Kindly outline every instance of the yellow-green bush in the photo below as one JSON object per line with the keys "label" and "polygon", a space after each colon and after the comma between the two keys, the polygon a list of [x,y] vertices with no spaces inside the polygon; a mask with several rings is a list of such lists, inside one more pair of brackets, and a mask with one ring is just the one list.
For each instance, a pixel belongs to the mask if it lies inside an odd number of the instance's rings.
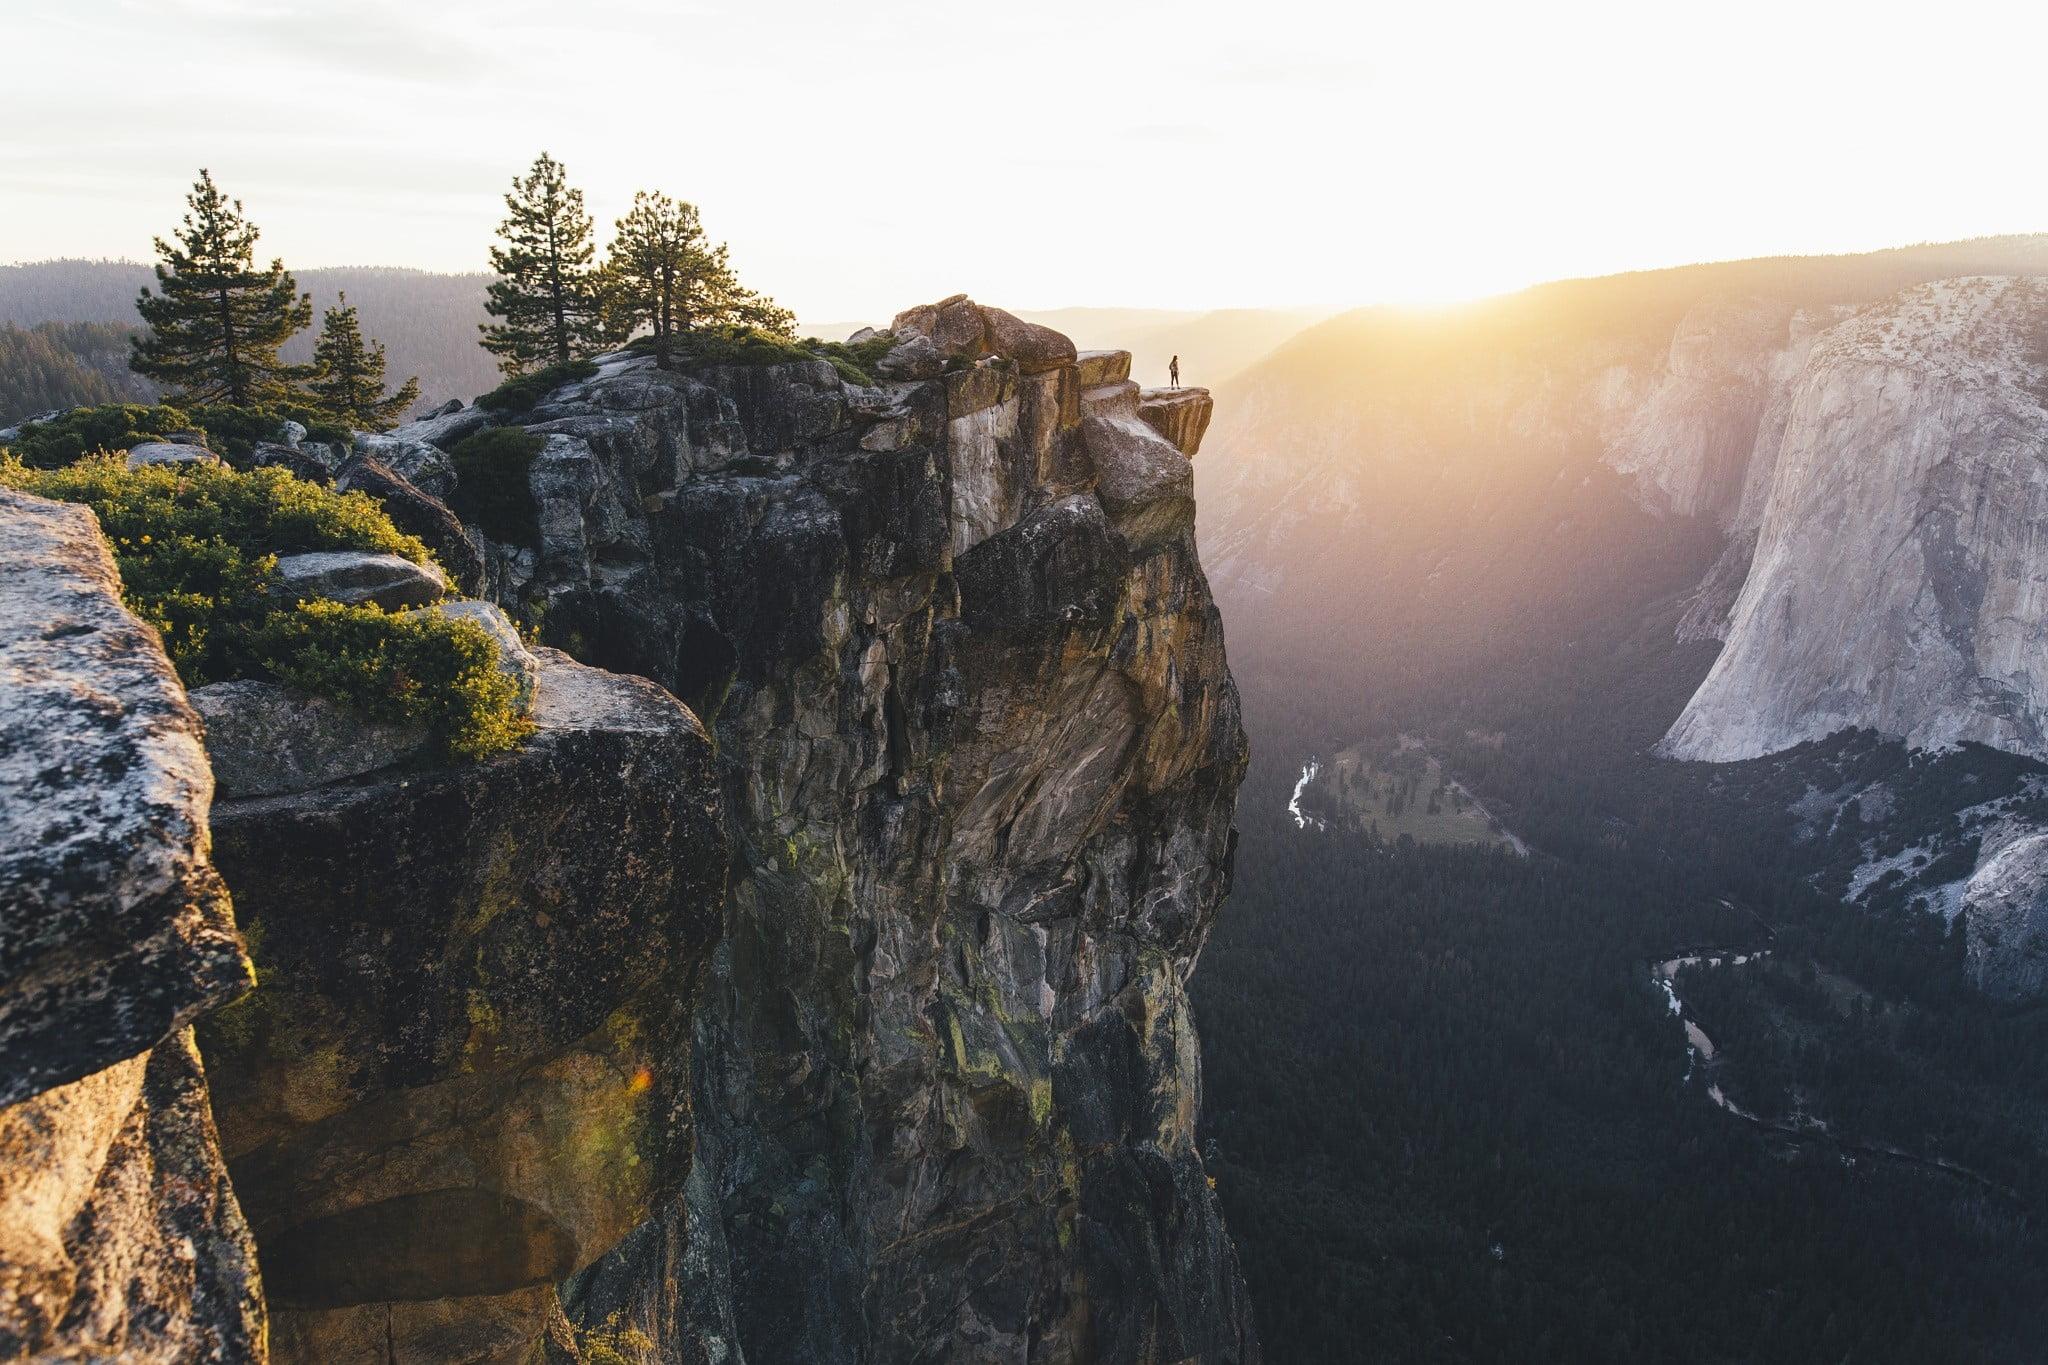
{"label": "yellow-green bush", "polygon": [[188,688],[236,678],[271,679],[344,702],[377,719],[423,723],[450,755],[473,758],[511,746],[528,728],[518,714],[516,686],[497,670],[497,646],[477,624],[432,613],[410,616],[328,602],[294,603],[271,594],[278,554],[306,551],[359,550],[394,554],[425,564],[432,559],[422,542],[397,530],[374,499],[305,482],[276,467],[243,472],[212,464],[165,464],[130,470],[119,456],[96,454],[55,470],[33,469],[12,456],[0,457],[0,486],[92,507],[114,552],[128,606],[160,631],[168,654]]}

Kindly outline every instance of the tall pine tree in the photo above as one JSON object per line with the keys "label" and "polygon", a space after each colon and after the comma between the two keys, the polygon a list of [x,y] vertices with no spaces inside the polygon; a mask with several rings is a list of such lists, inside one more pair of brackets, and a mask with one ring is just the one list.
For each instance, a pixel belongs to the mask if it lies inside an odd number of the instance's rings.
{"label": "tall pine tree", "polygon": [[696,206],[644,191],[637,192],[628,215],[618,220],[606,270],[615,335],[629,335],[644,325],[649,331],[657,364],[667,369],[678,334],[709,326],[749,326],[786,334],[793,328],[793,315],[741,285],[730,265],[726,245],[709,243]]}
{"label": "tall pine tree", "polygon": [[134,341],[130,364],[135,372],[169,385],[173,402],[254,405],[291,398],[310,368],[285,363],[277,356],[279,346],[310,323],[313,305],[278,259],[259,269],[253,253],[259,230],[244,217],[241,201],[227,198],[204,169],[187,198],[188,210],[173,242],[155,238],[154,247],[163,260],[154,268],[160,293],[142,289],[137,307],[150,332]]}
{"label": "tall pine tree", "polygon": [[496,324],[481,324],[483,346],[500,358],[500,367],[509,375],[573,359],[601,350],[606,340],[600,276],[593,266],[592,221],[585,210],[581,191],[568,187],[563,166],[544,152],[505,197],[508,215],[498,230],[502,243],[491,248],[490,261],[499,278],[489,286],[486,308]]}
{"label": "tall pine tree", "polygon": [[363,338],[356,309],[347,303],[346,293],[338,295],[338,306],[324,312],[322,332],[314,350],[314,374],[309,387],[319,407],[354,429],[377,431],[389,429],[418,400],[418,378],[408,378],[394,394],[385,393],[386,360],[383,344]]}

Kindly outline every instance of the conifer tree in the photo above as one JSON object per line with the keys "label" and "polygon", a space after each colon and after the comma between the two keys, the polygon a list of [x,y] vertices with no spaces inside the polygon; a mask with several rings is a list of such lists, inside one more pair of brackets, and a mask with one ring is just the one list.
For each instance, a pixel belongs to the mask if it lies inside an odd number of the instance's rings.
{"label": "conifer tree", "polygon": [[171,386],[170,401],[182,404],[223,402],[246,407],[291,397],[310,369],[281,361],[277,349],[310,322],[313,307],[279,259],[257,268],[253,250],[260,231],[245,218],[241,201],[227,198],[204,168],[187,199],[188,210],[174,240],[154,239],[161,261],[155,269],[159,293],[142,289],[137,308],[150,331],[133,343],[130,365],[138,373]]}
{"label": "conifer tree", "polygon": [[600,350],[606,341],[599,274],[593,267],[592,221],[585,210],[581,191],[568,187],[564,167],[544,152],[523,178],[517,177],[505,198],[508,214],[498,231],[502,243],[491,248],[490,261],[499,278],[489,286],[486,308],[496,323],[481,325],[484,347],[499,357],[501,369],[510,375],[570,360]]}
{"label": "conifer tree", "polygon": [[607,263],[608,295],[616,334],[630,335],[642,326],[648,327],[657,364],[667,369],[677,335],[706,326],[751,326],[787,335],[793,329],[793,314],[742,286],[731,268],[726,245],[709,243],[695,205],[670,199],[664,193],[637,192],[629,213],[616,223],[616,234]]}
{"label": "conifer tree", "polygon": [[347,303],[345,292],[338,296],[338,306],[324,311],[322,332],[314,350],[314,375],[309,386],[318,406],[352,428],[373,431],[388,430],[418,400],[418,378],[408,378],[395,393],[385,394],[386,359],[383,344],[363,338],[356,309]]}

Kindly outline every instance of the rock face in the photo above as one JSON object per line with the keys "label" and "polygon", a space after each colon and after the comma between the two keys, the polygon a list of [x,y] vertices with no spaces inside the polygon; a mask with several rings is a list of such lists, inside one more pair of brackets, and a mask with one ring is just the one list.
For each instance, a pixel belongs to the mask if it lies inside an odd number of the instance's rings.
{"label": "rock face", "polygon": [[[261,1251],[276,1357],[283,1361],[528,1360],[552,1327],[564,1343],[556,1288],[677,1197],[691,1161],[689,1018],[705,956],[715,938],[726,856],[708,739],[691,714],[651,683],[600,673],[545,649],[535,658],[534,736],[518,749],[485,762],[215,804],[216,855],[255,943],[261,983],[253,996],[203,1024],[224,1148]],[[237,760],[215,753],[226,783]]]}
{"label": "rock face", "polygon": [[1984,863],[1966,884],[1963,909],[1969,974],[1978,988],[1994,998],[2010,1001],[2032,1001],[2048,996],[2048,833],[2036,833],[2013,842]]}
{"label": "rock face", "polygon": [[248,990],[250,971],[221,880],[209,859],[207,808],[213,791],[194,716],[153,631],[122,608],[114,565],[89,511],[0,490],[0,988],[0,1357],[58,1360],[262,1361],[266,1317],[247,1229],[225,1176],[188,1022]]}
{"label": "rock face", "polygon": [[[897,318],[904,383],[850,387],[825,363],[673,374],[624,356],[547,398],[524,419],[547,443],[532,467],[540,545],[489,547],[491,590],[589,661],[654,678],[699,709],[715,732],[733,861],[725,929],[695,1021],[698,1154],[686,1197],[571,1282],[569,1315],[588,1324],[616,1313],[660,1342],[663,1358],[807,1362],[1256,1360],[1258,1350],[1238,1272],[1194,1143],[1199,1058],[1185,986],[1228,883],[1234,801],[1246,754],[1218,619],[1192,540],[1187,457],[1137,415],[1134,387],[1110,414],[1084,403],[1081,368],[1067,339],[956,297]],[[273,1205],[260,1182],[249,1195],[260,1232]],[[241,819],[220,821],[231,877]],[[1098,356],[1089,379],[1122,385]],[[905,350],[952,358],[945,374]]]}
{"label": "rock face", "polygon": [[190,693],[189,701],[206,722],[206,746],[216,774],[216,794],[222,798],[273,795],[306,790],[388,768],[424,750],[430,737],[423,727],[390,725],[368,721],[343,704],[260,680],[236,680],[203,686]]}
{"label": "rock face", "polygon": [[1138,416],[1176,448],[1191,457],[1199,449],[1213,412],[1213,402],[1207,389],[1188,387],[1142,389],[1138,396]]}
{"label": "rock face", "polygon": [[2048,755],[2048,671],[2039,651],[2048,611],[2039,529],[2048,522],[2048,468],[2041,459],[2044,412],[2033,337],[2048,318],[2048,282],[2024,277],[1959,279],[1917,287],[1826,332],[1813,345],[1794,388],[1749,571],[1733,607],[1726,648],[1665,740],[1665,752],[1683,758],[1731,760],[1772,752],[1852,726],[1871,728],[1925,748],[1969,739],[2036,756]]}

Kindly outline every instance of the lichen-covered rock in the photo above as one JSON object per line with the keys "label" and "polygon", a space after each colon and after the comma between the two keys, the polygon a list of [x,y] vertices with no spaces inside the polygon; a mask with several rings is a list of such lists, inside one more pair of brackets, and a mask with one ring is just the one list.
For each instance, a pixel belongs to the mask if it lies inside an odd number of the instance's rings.
{"label": "lichen-covered rock", "polygon": [[223,887],[208,858],[207,806],[213,793],[198,728],[155,632],[122,608],[114,565],[90,511],[0,490],[0,1358],[173,1362],[264,1361],[265,1313],[247,1230],[227,1182],[187,1021],[245,992],[252,977]]}
{"label": "lichen-covered rock", "polygon": [[207,808],[213,792],[197,722],[154,632],[122,607],[116,570],[90,511],[0,489],[0,815],[0,1103],[15,1102],[139,1054],[207,1009],[229,1002],[249,987],[249,970],[223,884],[207,857]]}
{"label": "lichen-covered rock", "polygon": [[188,1029],[180,1029],[149,1052],[0,1112],[0,1358],[45,1361],[119,1361],[145,1365],[264,1361],[266,1316],[253,1243],[221,1161],[202,1067]]}
{"label": "lichen-covered rock", "polygon": [[290,554],[278,557],[271,591],[288,600],[329,599],[354,605],[372,604],[391,610],[434,603],[450,592],[446,575],[432,564],[420,564],[397,555],[344,549]]}
{"label": "lichen-covered rock", "polygon": [[280,1361],[527,1360],[557,1314],[555,1284],[599,1257],[676,1196],[691,1162],[689,1018],[703,959],[716,935],[725,856],[709,742],[692,715],[653,684],[587,669],[553,651],[539,651],[533,735],[521,748],[481,763],[215,804],[216,854],[256,944],[262,984],[245,1002],[206,1021],[201,1038],[214,1079],[214,1103],[236,1188],[259,1242]]}
{"label": "lichen-covered rock", "polygon": [[449,457],[440,447],[426,440],[389,433],[356,432],[352,437],[352,456],[375,461],[432,497],[444,499],[455,485],[454,469]]}
{"label": "lichen-covered rock", "polygon": [[[1238,1272],[1193,1140],[1200,1078],[1185,984],[1224,894],[1244,742],[1218,621],[1194,547],[1183,482],[1132,478],[1084,427],[1081,376],[1070,346],[1021,342],[958,297],[897,319],[897,331],[975,365],[939,377],[863,390],[812,364],[671,374],[625,359],[543,400],[527,420],[550,444],[531,481],[542,508],[539,547],[489,546],[494,593],[593,663],[654,678],[701,710],[715,730],[734,858],[726,927],[695,1022],[698,1160],[684,1201],[572,1280],[564,1300],[579,1323],[618,1317],[657,1339],[665,1358],[811,1362],[1256,1360],[1258,1350]],[[1187,461],[1135,416],[1130,440]],[[1155,526],[1104,509],[1174,508]]]}
{"label": "lichen-covered rock", "polygon": [[219,798],[273,795],[300,791],[377,772],[424,752],[431,738],[425,728],[372,722],[340,702],[299,692],[264,680],[234,680],[194,689],[188,699],[205,721],[207,749]]}
{"label": "lichen-covered rock", "polygon": [[2035,833],[2014,841],[1985,862],[1967,882],[1963,902],[1968,970],[1978,988],[1994,998],[2010,1001],[2032,1001],[2048,996],[2048,833]]}

